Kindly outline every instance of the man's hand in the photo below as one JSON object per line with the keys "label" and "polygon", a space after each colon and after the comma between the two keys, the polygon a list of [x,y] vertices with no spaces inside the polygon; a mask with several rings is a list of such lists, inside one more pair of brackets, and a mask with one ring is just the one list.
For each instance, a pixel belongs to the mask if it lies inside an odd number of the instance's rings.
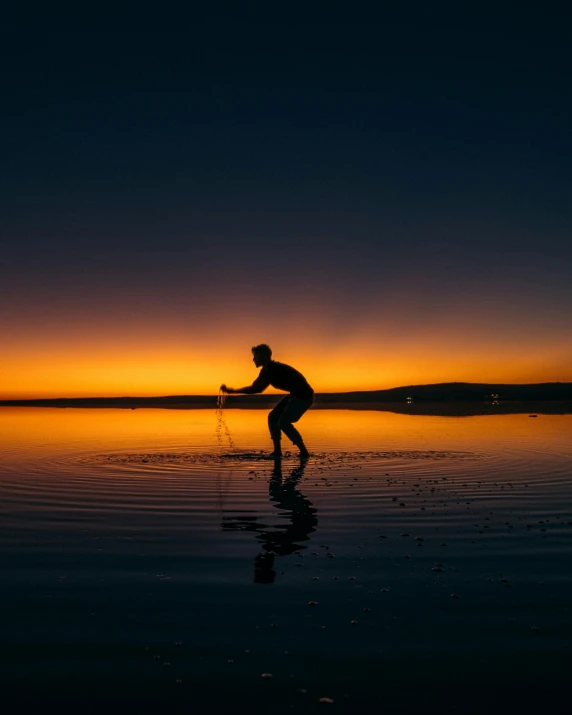
{"label": "man's hand", "polygon": [[223,393],[230,394],[234,393],[234,392],[233,388],[227,387],[227,385],[226,384],[222,384],[220,387],[220,389]]}

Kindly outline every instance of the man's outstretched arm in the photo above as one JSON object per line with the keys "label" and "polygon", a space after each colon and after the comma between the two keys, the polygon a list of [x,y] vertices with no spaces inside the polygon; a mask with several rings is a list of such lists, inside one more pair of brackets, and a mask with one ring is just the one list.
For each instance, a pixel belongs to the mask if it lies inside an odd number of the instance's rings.
{"label": "man's outstretched arm", "polygon": [[227,387],[224,383],[220,388],[222,392],[229,394],[255,394],[263,392],[269,385],[270,383],[263,378],[259,377],[249,386],[239,388],[235,388]]}

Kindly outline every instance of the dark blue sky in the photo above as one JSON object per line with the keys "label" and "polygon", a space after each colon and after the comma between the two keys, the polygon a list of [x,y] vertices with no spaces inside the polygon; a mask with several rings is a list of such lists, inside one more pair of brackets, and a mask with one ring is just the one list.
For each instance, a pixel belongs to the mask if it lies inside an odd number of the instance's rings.
{"label": "dark blue sky", "polygon": [[302,323],[301,340],[330,349],[367,329],[390,341],[398,325],[420,330],[430,323],[443,339],[461,325],[485,331],[492,324],[505,352],[515,343],[521,351],[535,332],[548,344],[556,378],[559,337],[564,354],[572,346],[565,330],[572,306],[570,51],[563,16],[536,9],[535,13],[461,10],[448,14],[411,9],[410,14],[282,15],[270,12],[264,17],[179,18],[178,31],[152,30],[144,16],[130,28],[124,16],[111,28],[101,21],[89,32],[13,28],[4,34],[1,51],[3,96],[1,184],[2,281],[6,298],[0,317],[4,332],[24,347],[42,326],[53,326],[59,339],[82,335],[86,319],[111,336],[129,325],[179,331],[187,319],[197,337],[252,315],[253,333],[279,337],[276,322]]}

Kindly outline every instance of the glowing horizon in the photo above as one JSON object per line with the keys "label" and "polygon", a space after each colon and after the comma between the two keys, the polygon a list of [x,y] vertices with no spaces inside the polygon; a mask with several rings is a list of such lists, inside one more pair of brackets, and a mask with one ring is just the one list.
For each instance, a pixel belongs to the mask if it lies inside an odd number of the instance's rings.
{"label": "glowing horizon", "polygon": [[[169,345],[162,341],[162,346],[144,347],[141,341],[107,344],[102,341],[97,345],[60,343],[57,348],[37,345],[22,346],[3,359],[0,399],[22,399],[68,397],[107,397],[217,394],[221,382],[236,388],[251,384],[258,372],[251,360],[250,345],[260,341],[237,336],[233,342],[227,338],[218,345],[205,339],[205,349],[198,355],[191,345]],[[502,350],[485,343],[478,349],[469,345],[462,349],[440,338],[432,342],[423,339],[418,346],[413,340],[384,345],[382,341],[365,345],[359,340],[347,341],[344,346],[304,341],[304,348],[290,348],[284,338],[275,337],[273,358],[294,366],[304,374],[317,392],[347,392],[355,390],[377,390],[409,385],[452,382],[495,383],[517,384],[572,381],[572,369],[565,361],[565,348],[562,344],[544,345],[541,351],[533,352],[520,342]]]}

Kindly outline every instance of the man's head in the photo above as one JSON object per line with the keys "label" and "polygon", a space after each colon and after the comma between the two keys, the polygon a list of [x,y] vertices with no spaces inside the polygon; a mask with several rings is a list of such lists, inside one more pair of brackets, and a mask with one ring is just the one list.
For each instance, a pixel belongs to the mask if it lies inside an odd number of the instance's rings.
{"label": "man's head", "polygon": [[256,367],[262,367],[266,365],[271,361],[272,351],[270,347],[266,344],[260,344],[252,348],[253,357],[253,361]]}

